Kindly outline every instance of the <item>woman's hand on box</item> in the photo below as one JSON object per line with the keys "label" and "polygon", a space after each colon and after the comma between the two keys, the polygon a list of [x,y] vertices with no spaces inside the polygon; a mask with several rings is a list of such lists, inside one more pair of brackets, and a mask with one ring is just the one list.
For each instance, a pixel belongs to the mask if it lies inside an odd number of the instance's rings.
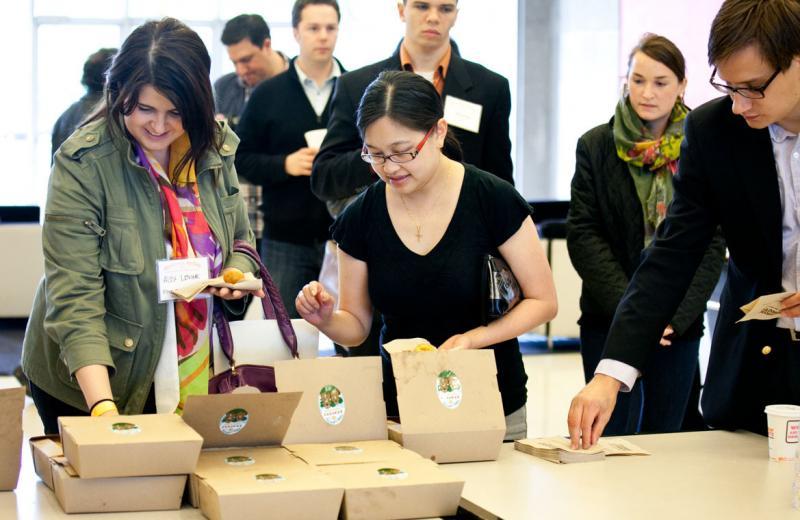
{"label": "woman's hand on box", "polygon": [[471,338],[466,334],[458,334],[451,337],[442,344],[439,348],[439,350],[464,350],[473,348],[473,343]]}

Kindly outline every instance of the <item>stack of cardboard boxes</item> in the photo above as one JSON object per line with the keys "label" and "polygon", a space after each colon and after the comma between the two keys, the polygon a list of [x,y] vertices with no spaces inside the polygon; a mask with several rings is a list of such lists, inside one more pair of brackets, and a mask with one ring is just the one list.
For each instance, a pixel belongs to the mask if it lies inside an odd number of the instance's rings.
{"label": "stack of cardboard boxes", "polygon": [[30,440],[36,472],[47,486],[53,489],[63,510],[68,513],[143,511],[179,509],[188,475],[194,471],[203,439],[178,416],[173,414],[94,417],[63,417],[59,419],[61,437],[37,437]]}
{"label": "stack of cardboard boxes", "polygon": [[[493,352],[413,352],[408,343],[392,351],[402,423],[387,430],[380,357],[326,358],[275,362],[277,393],[241,393],[188,397],[183,416],[167,415],[60,419],[61,438],[31,438],[36,471],[55,494],[66,512],[132,511],[179,508],[188,473],[188,500],[209,518],[246,520],[266,517],[332,519],[396,519],[456,515],[464,482],[439,466],[437,462],[489,460],[497,457],[505,430]],[[386,438],[390,435],[407,447]]]}

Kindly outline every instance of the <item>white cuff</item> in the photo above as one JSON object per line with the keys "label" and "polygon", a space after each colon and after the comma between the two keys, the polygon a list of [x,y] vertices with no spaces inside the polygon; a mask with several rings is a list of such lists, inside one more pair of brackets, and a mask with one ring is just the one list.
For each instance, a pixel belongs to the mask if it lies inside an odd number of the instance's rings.
{"label": "white cuff", "polygon": [[622,385],[620,389],[621,392],[630,392],[635,383],[636,379],[641,376],[641,372],[635,368],[629,365],[619,361],[611,359],[602,359],[595,370],[595,374],[601,374],[606,375],[620,381]]}

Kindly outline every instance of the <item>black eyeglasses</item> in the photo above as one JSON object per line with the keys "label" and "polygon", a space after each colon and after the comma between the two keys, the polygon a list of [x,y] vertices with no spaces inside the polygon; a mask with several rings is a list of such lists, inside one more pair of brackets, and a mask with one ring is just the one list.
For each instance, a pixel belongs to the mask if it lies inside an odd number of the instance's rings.
{"label": "black eyeglasses", "polygon": [[389,155],[375,154],[371,154],[367,152],[366,144],[363,146],[361,156],[362,160],[373,165],[382,165],[388,160],[395,163],[406,163],[412,161],[421,151],[435,127],[433,125],[428,131],[420,143],[416,146],[414,150],[408,152],[394,153]]}
{"label": "black eyeglasses", "polygon": [[709,82],[715,89],[725,94],[732,96],[738,94],[743,97],[751,99],[760,99],[765,97],[765,91],[781,71],[780,69],[777,69],[767,81],[761,87],[732,87],[726,84],[715,82],[714,79],[717,71],[716,66],[712,72]]}

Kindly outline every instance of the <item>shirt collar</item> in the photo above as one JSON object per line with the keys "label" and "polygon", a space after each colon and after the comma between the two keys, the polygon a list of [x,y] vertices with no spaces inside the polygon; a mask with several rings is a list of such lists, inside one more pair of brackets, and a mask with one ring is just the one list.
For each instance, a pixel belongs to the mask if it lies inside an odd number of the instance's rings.
{"label": "shirt collar", "polygon": [[770,136],[773,142],[778,143],[782,143],[788,139],[797,137],[797,134],[789,131],[785,129],[777,123],[769,124],[768,130],[769,129]]}
{"label": "shirt collar", "polygon": [[[450,64],[452,51],[452,46],[448,41],[448,47],[446,52],[442,57],[434,71],[434,75],[438,72],[441,78],[445,78]],[[405,40],[402,41],[400,47],[400,53],[401,67],[405,70],[412,72],[414,72],[411,57],[405,45]]]}
{"label": "shirt collar", "polygon": [[[294,61],[294,67],[300,81],[304,85],[315,85],[314,81],[305,74],[300,67],[297,58]],[[339,77],[342,73],[337,60],[332,58],[332,66],[330,76],[326,79],[326,83],[330,82],[334,79]]]}

